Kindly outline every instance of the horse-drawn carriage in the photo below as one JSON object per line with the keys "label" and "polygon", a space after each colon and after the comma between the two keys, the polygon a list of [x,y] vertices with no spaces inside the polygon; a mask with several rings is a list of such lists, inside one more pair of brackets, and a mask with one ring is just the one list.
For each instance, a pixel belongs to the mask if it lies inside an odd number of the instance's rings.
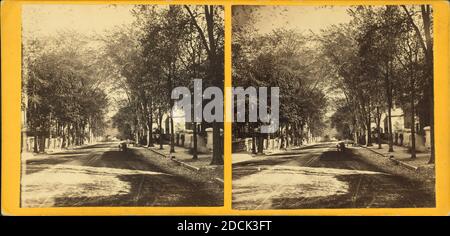
{"label": "horse-drawn carriage", "polygon": [[336,144],[337,151],[344,152],[346,149],[345,142],[343,141],[341,141]]}
{"label": "horse-drawn carriage", "polygon": [[123,152],[127,151],[128,147],[127,145],[128,145],[126,141],[119,143],[118,147],[119,149],[119,151],[123,151]]}

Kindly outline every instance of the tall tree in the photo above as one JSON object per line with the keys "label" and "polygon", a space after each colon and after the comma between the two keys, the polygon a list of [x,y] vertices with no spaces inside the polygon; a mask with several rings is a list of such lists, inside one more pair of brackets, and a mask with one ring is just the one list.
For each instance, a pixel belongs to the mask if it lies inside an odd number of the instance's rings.
{"label": "tall tree", "polygon": [[[224,38],[223,23],[224,25],[222,14],[223,10],[222,6],[207,5],[195,7],[185,5],[184,7],[188,14],[192,23],[195,27],[199,35],[199,37],[207,54],[208,62],[208,71],[207,73],[209,85],[216,86],[222,89],[223,85],[223,60],[224,56],[223,51],[223,36]],[[223,148],[221,134],[221,127],[224,127],[218,122],[213,120],[213,155],[211,164],[218,165],[223,165]]]}

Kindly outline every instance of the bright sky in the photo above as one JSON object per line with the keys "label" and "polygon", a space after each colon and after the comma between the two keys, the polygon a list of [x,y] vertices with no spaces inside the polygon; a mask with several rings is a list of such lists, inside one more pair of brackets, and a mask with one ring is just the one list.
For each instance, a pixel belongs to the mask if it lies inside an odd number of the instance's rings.
{"label": "bright sky", "polygon": [[131,9],[133,5],[84,5],[80,4],[76,5],[53,5],[47,4],[45,5],[33,4],[23,6],[23,28],[24,34],[30,33],[36,35],[50,35],[58,31],[69,29],[83,34],[102,33],[106,30],[124,24],[129,24],[133,19],[129,10]]}
{"label": "bright sky", "polygon": [[317,34],[321,30],[335,24],[345,23],[350,21],[350,17],[345,10],[349,7],[325,7],[303,6],[258,6],[256,11],[257,17],[257,22],[255,22],[255,27],[261,34],[269,33],[273,30],[278,28],[291,29],[295,29],[301,32],[310,30]]}

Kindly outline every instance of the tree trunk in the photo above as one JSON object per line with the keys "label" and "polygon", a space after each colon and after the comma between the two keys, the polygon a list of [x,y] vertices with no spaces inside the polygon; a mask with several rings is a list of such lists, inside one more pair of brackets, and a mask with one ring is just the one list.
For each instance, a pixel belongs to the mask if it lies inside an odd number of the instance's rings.
{"label": "tree trunk", "polygon": [[74,142],[74,146],[77,146],[78,144],[78,140],[79,142],[78,137],[78,124],[75,124],[73,131]]}
{"label": "tree trunk", "polygon": [[391,106],[389,106],[388,109],[388,130],[389,128],[388,132],[389,148],[389,152],[393,152],[394,151],[393,146],[393,142],[392,121],[391,117],[392,119],[391,112]]}
{"label": "tree trunk", "polygon": [[222,153],[223,151],[221,143],[222,139],[221,140],[220,129],[220,123],[216,122],[218,121],[213,121],[213,155],[211,163],[211,165],[223,165],[223,158]]}
{"label": "tree trunk", "polygon": [[137,104],[136,110],[135,127],[135,144],[138,145],[139,143],[139,133],[140,129],[139,125],[140,127],[139,114],[138,116],[139,111],[139,107]]}
{"label": "tree trunk", "polygon": [[260,135],[262,134],[258,132],[257,136],[258,138],[258,154],[263,154],[263,144],[264,140],[262,135]]}
{"label": "tree trunk", "polygon": [[415,135],[415,127],[414,102],[414,97],[412,94],[411,99],[411,159],[415,159],[416,158]]}
{"label": "tree trunk", "polygon": [[69,126],[67,132],[68,130],[67,137],[68,135],[67,141],[68,139],[68,143],[67,147],[71,147],[73,144],[73,124],[69,124],[71,125]]}
{"label": "tree trunk", "polygon": [[256,154],[256,148],[257,150],[256,145],[256,133],[254,128],[253,127],[252,134],[252,154]]}
{"label": "tree trunk", "polygon": [[81,139],[81,143],[82,145],[85,144],[86,134],[86,125],[83,123],[81,131],[81,137],[80,135]]}
{"label": "tree trunk", "polygon": [[34,145],[33,150],[36,154],[37,153],[39,152],[38,145],[38,137],[35,133],[34,138]]}
{"label": "tree trunk", "polygon": [[147,138],[146,139],[146,145],[147,147],[151,147],[152,146],[151,143],[151,129],[148,125],[147,123],[146,130],[147,131],[146,134]]}
{"label": "tree trunk", "polygon": [[381,131],[380,129],[381,117],[378,105],[376,108],[377,122],[377,136],[378,148],[380,149],[382,148],[381,139]]}
{"label": "tree trunk", "polygon": [[160,148],[158,149],[163,149],[163,139],[162,124],[162,116],[160,108],[158,109],[159,127],[159,131],[160,135],[159,138]]}
{"label": "tree trunk", "polygon": [[377,127],[377,140],[378,138],[377,142],[378,144],[378,149],[382,149],[381,136],[380,128],[380,124],[378,122]]}
{"label": "tree trunk", "polygon": [[433,71],[433,40],[431,34],[431,7],[428,5],[421,6],[422,17],[424,25],[424,29],[427,48],[426,54],[427,62],[427,71],[429,75],[428,80],[428,85],[426,89],[428,90],[429,98],[428,100],[429,102],[430,130],[430,137],[431,153],[429,161],[429,164],[433,164],[435,162],[434,155],[435,151],[434,142],[434,103],[433,76],[434,72]]}
{"label": "tree trunk", "polygon": [[256,137],[254,133],[252,135],[252,154],[257,154],[256,141]]}
{"label": "tree trunk", "polygon": [[414,93],[415,87],[415,82],[413,77],[412,75],[411,82],[411,124],[411,159],[415,159],[416,157],[415,135],[416,134],[415,129],[415,91]]}
{"label": "tree trunk", "polygon": [[60,148],[64,148],[66,144],[65,145],[66,141],[65,129],[65,125],[61,125],[61,132],[62,142],[61,140]]}
{"label": "tree trunk", "polygon": [[52,137],[52,117],[50,112],[49,117],[49,126],[48,130],[49,134],[49,144],[50,146],[50,141]]}
{"label": "tree trunk", "polygon": [[67,135],[66,133],[67,139],[67,143],[66,148],[70,147],[72,144],[72,132],[71,130],[72,124],[69,124],[67,127]]}
{"label": "tree trunk", "polygon": [[174,142],[174,134],[175,136],[174,128],[173,113],[171,110],[170,115],[170,153],[175,153]]}
{"label": "tree trunk", "polygon": [[135,141],[136,145],[139,144],[139,131],[138,127],[136,127],[135,134]]}
{"label": "tree trunk", "polygon": [[[214,6],[204,5],[204,13],[206,24],[206,35],[202,27],[198,24],[194,15],[188,6],[185,5],[185,8],[190,16],[192,22],[198,31],[202,43],[206,50],[209,64],[208,72],[208,76],[212,83],[214,85],[222,87],[223,74],[221,73],[223,69],[221,65],[222,58],[218,57],[217,47],[216,40],[214,34],[215,27],[214,18]],[[215,120],[213,123],[213,156],[211,164],[223,164],[222,149],[220,134],[220,126]],[[207,41],[206,36],[208,39]]]}
{"label": "tree trunk", "polygon": [[290,145],[291,139],[290,134],[291,132],[289,124],[288,125],[287,123],[285,132],[286,136],[286,147],[287,149]]}
{"label": "tree trunk", "polygon": [[67,135],[66,133],[67,137],[67,143],[66,147],[67,147],[71,146],[72,142],[71,137],[71,128],[72,124],[69,124],[67,128]]}
{"label": "tree trunk", "polygon": [[197,145],[197,123],[195,122],[193,122],[193,148],[192,153],[193,151],[193,157],[191,157],[195,160],[198,159],[197,148],[198,148]]}
{"label": "tree trunk", "polygon": [[428,77],[426,85],[424,87],[424,92],[425,100],[427,100],[423,106],[428,107],[429,111],[426,111],[427,114],[420,115],[421,120],[425,119],[429,119],[429,122],[423,122],[425,123],[429,123],[430,127],[430,135],[431,153],[429,163],[434,163],[434,151],[435,153],[434,144],[434,106],[433,75],[433,42],[431,34],[431,9],[429,5],[421,5],[421,12],[423,27],[423,31],[425,35],[425,41],[421,34],[421,29],[420,31],[419,26],[415,23],[412,15],[409,11],[406,6],[402,6],[408,17],[409,21],[416,33],[417,39],[421,44],[421,46],[425,54],[426,66],[426,73]]}
{"label": "tree trunk", "polygon": [[370,104],[369,107],[369,112],[367,114],[368,118],[367,123],[367,141],[366,146],[372,146],[372,140],[371,123],[371,119],[370,108]]}
{"label": "tree trunk", "polygon": [[152,108],[150,104],[149,115],[148,125],[147,123],[148,128],[147,147],[153,147],[153,129],[152,125],[153,123],[153,119]]}
{"label": "tree trunk", "polygon": [[300,132],[299,130],[300,134],[299,140],[300,138],[299,143],[300,146],[303,145],[304,131],[304,125],[302,125],[304,124],[300,125]]}
{"label": "tree trunk", "polygon": [[45,135],[41,134],[39,138],[40,138],[39,148],[39,152],[41,153],[45,152],[45,137],[46,139]]}

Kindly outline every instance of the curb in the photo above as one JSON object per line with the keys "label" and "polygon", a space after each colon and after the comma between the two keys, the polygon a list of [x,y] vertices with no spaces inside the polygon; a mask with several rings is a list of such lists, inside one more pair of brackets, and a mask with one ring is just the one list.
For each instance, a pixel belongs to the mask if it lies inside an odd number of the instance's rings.
{"label": "curb", "polygon": [[365,146],[358,145],[358,146],[366,149],[376,154],[380,155],[384,157],[389,157],[387,155],[380,152],[374,150]]}
{"label": "curb", "polygon": [[178,160],[174,158],[171,158],[170,156],[163,153],[150,148],[146,148],[161,156],[169,159],[174,162],[187,168],[196,171],[200,171],[200,168],[198,167],[193,166],[186,163]]}
{"label": "curb", "polygon": [[426,188],[430,188],[431,189],[435,187],[435,168],[422,167],[416,168],[401,161],[395,159],[389,158],[384,158],[379,153],[367,151],[367,148],[359,148],[355,149],[350,149],[353,154],[359,155],[359,159],[369,164],[377,167],[382,171],[395,176],[400,176],[410,181],[412,181]]}
{"label": "curb", "polygon": [[368,148],[364,146],[358,145],[358,146],[366,149],[372,151],[372,152],[384,157],[388,158],[391,161],[398,165],[400,165],[408,169],[416,171],[420,168],[416,166],[414,166],[412,165],[407,163],[400,160],[395,159],[393,155],[392,155],[388,157],[388,154],[384,154],[376,151],[372,149]]}
{"label": "curb", "polygon": [[41,158],[38,156],[43,155],[51,155],[64,154],[69,151],[77,150],[82,148],[99,144],[99,142],[96,143],[89,144],[85,144],[77,146],[73,146],[57,149],[53,149],[45,150],[45,151],[41,153],[28,152],[21,152],[21,156],[25,154],[23,153],[28,153],[24,155],[32,155],[32,157],[26,158],[25,159],[25,160],[37,158]]}
{"label": "curb", "polygon": [[196,171],[200,171],[200,168],[198,167],[193,166],[186,163],[178,160],[174,158],[170,158],[172,161],[177,163],[183,166],[184,166],[189,169]]}
{"label": "curb", "polygon": [[214,178],[214,181],[217,182],[217,183],[222,185],[223,187],[224,183],[224,180],[219,178]]}
{"label": "curb", "polygon": [[[170,158],[169,155],[165,155],[165,154],[156,150],[149,148],[145,148],[149,150],[150,150],[159,155],[165,158],[167,158],[176,163],[184,167],[193,171],[200,172],[201,170],[201,168],[187,164],[187,163],[180,161],[174,158]],[[219,178],[214,178],[213,180],[217,183],[222,185],[224,184],[224,180]]]}
{"label": "curb", "polygon": [[144,148],[153,152],[157,154],[162,156],[163,157],[168,158],[168,156],[151,148],[145,147]]}
{"label": "curb", "polygon": [[415,166],[414,166],[399,160],[394,159],[396,158],[390,157],[389,156],[389,160],[390,160],[398,165],[401,165],[411,170],[417,171],[420,168]]}
{"label": "curb", "polygon": [[306,145],[293,147],[284,151],[280,152],[275,152],[265,153],[262,155],[266,156],[270,156],[287,155],[293,155],[297,154],[296,151],[302,151],[303,149],[319,144],[317,143],[313,143],[315,144],[310,144]]}

